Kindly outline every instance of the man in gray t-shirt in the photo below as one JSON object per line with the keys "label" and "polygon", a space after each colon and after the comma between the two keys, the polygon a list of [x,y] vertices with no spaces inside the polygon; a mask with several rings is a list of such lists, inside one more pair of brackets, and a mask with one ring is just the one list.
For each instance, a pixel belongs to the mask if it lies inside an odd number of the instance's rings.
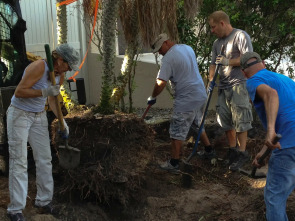
{"label": "man in gray t-shirt", "polygon": [[[212,49],[212,58],[209,70],[209,75],[210,81],[212,81],[217,63],[222,65],[219,72],[219,83],[218,100],[216,108],[218,121],[221,126],[225,131],[229,145],[229,151],[227,163],[230,170],[235,171],[242,167],[249,158],[248,154],[246,150],[247,132],[251,127],[252,117],[251,106],[245,84],[246,80],[241,70],[240,63],[240,58],[244,53],[253,51],[253,49],[249,35],[244,31],[232,27],[230,23],[229,17],[224,11],[216,11],[209,16],[209,23],[211,30],[218,38],[214,43]],[[220,51],[222,46],[225,46],[222,52]],[[214,85],[210,84],[211,90]]]}
{"label": "man in gray t-shirt", "polygon": [[[156,103],[156,98],[162,91],[165,87],[168,81],[170,81],[174,94],[173,115],[170,124],[170,130],[169,130],[172,148],[172,155],[170,160],[162,164],[160,168],[173,172],[177,172],[179,169],[180,154],[182,146],[182,142],[185,140],[191,125],[194,123],[195,125],[199,126],[203,112],[203,108],[206,102],[207,98],[206,90],[198,68],[195,54],[192,48],[183,44],[176,44],[168,38],[167,34],[162,34],[157,37],[152,47],[154,53],[158,52],[163,55],[162,64],[158,74],[157,79],[152,95],[148,99],[148,104],[152,105]],[[206,150],[212,155],[215,153],[211,146],[205,131],[203,131],[201,135],[201,139],[205,146]]]}

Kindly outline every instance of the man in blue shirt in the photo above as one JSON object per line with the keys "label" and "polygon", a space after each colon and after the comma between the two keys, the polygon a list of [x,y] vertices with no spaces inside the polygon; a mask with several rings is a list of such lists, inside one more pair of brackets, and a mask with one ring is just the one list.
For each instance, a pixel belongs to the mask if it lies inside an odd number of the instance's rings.
{"label": "man in blue shirt", "polygon": [[[248,52],[241,56],[241,65],[244,75],[248,78],[247,83],[247,88],[250,97],[261,120],[267,132],[265,140],[265,145],[255,158],[253,162],[255,166],[259,167],[258,160],[268,147],[273,150],[269,163],[267,179],[266,185],[264,191],[264,197],[266,205],[266,217],[268,221],[281,221],[288,220],[286,212],[286,202],[288,197],[295,187],[295,95],[295,82],[286,76],[266,70],[264,63],[256,52]],[[283,135],[279,143],[273,144],[272,142],[277,134]]]}

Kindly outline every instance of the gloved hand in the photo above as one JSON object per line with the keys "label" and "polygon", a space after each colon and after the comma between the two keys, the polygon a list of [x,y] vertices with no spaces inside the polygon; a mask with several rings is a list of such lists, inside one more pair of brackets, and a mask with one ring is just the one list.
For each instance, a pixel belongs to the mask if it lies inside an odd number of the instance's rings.
{"label": "gloved hand", "polygon": [[150,96],[147,100],[147,104],[150,105],[154,105],[156,102],[156,97],[154,97]]}
{"label": "gloved hand", "polygon": [[64,139],[68,139],[69,135],[69,128],[65,120],[66,119],[63,119],[64,127],[64,131],[60,131],[59,129],[59,132],[60,136]]}
{"label": "gloved hand", "polygon": [[47,88],[45,88],[41,89],[42,93],[43,98],[44,97],[53,96],[57,96],[60,92],[60,85],[53,85],[55,86],[50,86]]}
{"label": "gloved hand", "polygon": [[222,55],[218,55],[216,59],[216,62],[215,62],[217,65],[220,64],[224,66],[228,66],[229,64],[229,59],[228,59]]}
{"label": "gloved hand", "polygon": [[214,88],[215,86],[215,82],[214,81],[210,81],[209,85],[207,89],[207,93],[211,92]]}

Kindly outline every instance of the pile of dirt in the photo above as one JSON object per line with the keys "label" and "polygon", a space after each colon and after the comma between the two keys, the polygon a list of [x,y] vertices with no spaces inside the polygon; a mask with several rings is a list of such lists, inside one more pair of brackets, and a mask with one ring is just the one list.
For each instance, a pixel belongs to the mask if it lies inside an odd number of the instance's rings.
{"label": "pile of dirt", "polygon": [[[81,150],[81,159],[79,167],[71,170],[65,170],[59,166],[59,173],[63,179],[59,188],[59,193],[67,195],[74,192],[78,192],[81,198],[85,199],[89,198],[104,203],[110,203],[110,201],[115,200],[119,202],[123,205],[127,205],[129,201],[133,198],[134,192],[140,186],[142,174],[153,153],[153,146],[154,134],[152,129],[145,124],[143,120],[134,115],[126,114],[118,114],[105,116],[101,115],[84,114],[65,118],[70,129],[69,145]],[[55,142],[56,149],[63,141],[56,135],[56,122],[53,131],[53,135]]]}

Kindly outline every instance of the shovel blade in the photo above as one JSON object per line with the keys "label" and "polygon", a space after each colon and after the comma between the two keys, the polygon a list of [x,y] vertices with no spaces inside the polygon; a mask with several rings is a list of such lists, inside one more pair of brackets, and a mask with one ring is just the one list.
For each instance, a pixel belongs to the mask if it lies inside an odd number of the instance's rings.
{"label": "shovel blade", "polygon": [[262,172],[256,171],[254,175],[252,175],[252,171],[242,170],[244,169],[239,169],[239,172],[242,174],[254,179],[257,179],[266,178],[266,174]]}
{"label": "shovel blade", "polygon": [[255,176],[252,178],[257,179],[266,178],[267,175],[263,172],[256,171]]}
{"label": "shovel blade", "polygon": [[189,163],[190,162],[184,160],[180,166],[181,166],[182,175],[181,178],[181,183],[182,187],[187,188],[191,188],[192,184],[192,179],[193,165]]}
{"label": "shovel blade", "polygon": [[60,146],[59,149],[58,153],[59,157],[59,164],[62,168],[67,169],[73,169],[77,167],[80,163],[80,151],[79,149],[68,146]]}
{"label": "shovel blade", "polygon": [[239,168],[239,172],[244,175],[247,176],[251,177],[251,172],[246,170],[240,169]]}

